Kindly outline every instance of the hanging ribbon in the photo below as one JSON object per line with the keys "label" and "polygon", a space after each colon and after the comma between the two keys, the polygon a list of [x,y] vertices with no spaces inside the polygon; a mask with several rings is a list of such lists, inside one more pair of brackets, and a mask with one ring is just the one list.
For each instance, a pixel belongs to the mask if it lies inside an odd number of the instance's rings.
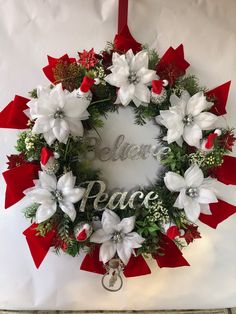
{"label": "hanging ribbon", "polygon": [[128,25],[128,0],[119,0],[118,9],[118,34],[122,34],[121,33],[124,27]]}
{"label": "hanging ribbon", "polygon": [[219,181],[227,185],[233,184],[231,185],[236,185],[236,157],[225,155],[223,158],[223,164],[220,166],[216,168],[211,171],[212,175],[216,177],[218,181]]}
{"label": "hanging ribbon", "polygon": [[140,52],[142,48],[141,44],[136,41],[131,34],[128,27],[128,0],[119,0],[118,15],[118,34],[115,36],[114,41],[114,47],[116,51],[124,53],[128,51],[130,49],[132,49],[134,53]]}

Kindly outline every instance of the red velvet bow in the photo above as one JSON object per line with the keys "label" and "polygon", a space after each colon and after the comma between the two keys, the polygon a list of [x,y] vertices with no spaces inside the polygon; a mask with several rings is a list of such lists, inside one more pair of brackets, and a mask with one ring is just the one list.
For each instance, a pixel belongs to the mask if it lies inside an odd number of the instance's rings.
{"label": "red velvet bow", "polygon": [[226,114],[226,105],[228,97],[231,81],[229,81],[225,83],[205,93],[205,95],[209,97],[209,98],[213,98],[213,100],[214,104],[210,110],[213,113],[219,116],[222,115]]}
{"label": "red velvet bow", "polygon": [[23,111],[29,108],[26,104],[29,102],[29,99],[16,95],[13,101],[10,102],[0,113],[0,128],[5,128],[22,129],[26,129],[28,128],[27,124],[29,119],[25,114]]}
{"label": "red velvet bow", "polygon": [[167,50],[160,60],[156,68],[156,71],[162,81],[164,79],[168,80],[169,85],[172,86],[175,80],[186,73],[186,69],[188,68],[190,64],[184,59],[184,48],[182,44],[175,49],[171,47]]}
{"label": "red velvet bow", "polygon": [[157,254],[153,256],[157,263],[160,268],[164,267],[168,267],[172,268],[184,266],[189,266],[189,263],[183,258],[182,253],[171,239],[169,239],[166,235],[162,234],[162,238],[160,244],[161,248],[160,251],[161,255]]}
{"label": "red velvet bow", "polygon": [[51,150],[46,147],[43,147],[41,151],[40,160],[42,164],[42,165],[46,165],[47,161],[48,163],[49,158],[54,156],[54,154]]}
{"label": "red velvet bow", "polygon": [[221,200],[218,200],[218,203],[214,203],[210,204],[210,209],[212,213],[211,215],[201,214],[200,215],[199,220],[209,226],[213,228],[216,228],[218,225],[220,223],[227,219],[227,218],[235,213],[236,213],[236,206],[233,205]]}
{"label": "red velvet bow", "polygon": [[38,225],[34,223],[30,227],[26,229],[23,233],[26,237],[27,242],[33,259],[36,267],[39,268],[39,267],[44,259],[53,243],[53,241],[55,234],[55,230],[50,231],[44,236],[37,235],[37,231],[36,229]]}
{"label": "red velvet bow", "polygon": [[115,36],[114,41],[114,50],[120,52],[125,53],[130,49],[132,49],[133,53],[137,53],[137,52],[141,51],[142,47],[141,44],[136,41],[131,34],[127,25],[125,25],[120,33]]}
{"label": "red velvet bow", "polygon": [[211,171],[214,176],[221,182],[228,185],[229,184],[236,185],[236,158],[231,156],[225,155],[223,158],[223,164],[220,166],[216,168]]}
{"label": "red velvet bow", "polygon": [[[136,257],[136,256],[132,255],[128,263],[125,267],[124,272],[124,276],[127,277],[141,276],[143,275],[150,274],[151,272],[144,258],[140,255]],[[99,261],[99,246],[97,245],[90,253],[86,254],[85,258],[84,258],[80,267],[81,270],[92,272],[99,274],[105,274],[106,272],[103,263]]]}
{"label": "red velvet bow", "polygon": [[30,163],[26,163],[19,166],[11,169],[4,172],[3,176],[7,185],[5,197],[5,208],[7,208],[13,205],[23,198],[25,196],[23,192],[25,190],[30,187],[34,186],[33,180],[38,178],[38,171],[40,170],[40,166],[38,164]]}
{"label": "red velvet bow", "polygon": [[[68,64],[76,62],[76,59],[74,58],[68,58],[70,57],[66,54],[59,58],[54,58],[50,56],[48,56],[48,62],[49,64],[43,68],[43,71],[47,78],[54,84],[56,81],[55,77],[54,76],[54,70],[57,64],[60,62],[68,63]],[[59,83],[58,81],[57,83]]]}

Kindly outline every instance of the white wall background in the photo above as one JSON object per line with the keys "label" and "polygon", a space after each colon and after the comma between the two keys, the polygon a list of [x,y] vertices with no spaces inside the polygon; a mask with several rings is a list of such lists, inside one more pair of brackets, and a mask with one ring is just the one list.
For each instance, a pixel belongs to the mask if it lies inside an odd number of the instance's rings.
{"label": "white wall background", "polygon": [[[22,211],[27,201],[22,201],[6,211],[3,208],[5,185],[1,176],[0,183],[0,309],[67,309],[72,310],[183,309],[227,307],[236,307],[236,215],[220,225],[217,231],[208,228],[201,223],[200,228],[203,239],[195,242],[185,250],[184,255],[191,264],[190,268],[170,269],[159,269],[151,261],[152,275],[126,280],[123,290],[114,294],[108,293],[100,286],[100,276],[78,270],[83,257],[74,258],[64,255],[58,257],[50,252],[39,270],[35,269],[25,240],[21,233],[30,223],[23,218]],[[111,40],[116,32],[117,0],[20,0],[0,0],[0,108],[2,108],[17,94],[27,97],[27,92],[39,84],[47,84],[41,68],[47,64],[46,54],[58,57],[67,52],[70,56],[76,56],[76,52],[93,47],[98,51],[103,48],[106,41]],[[230,125],[236,125],[236,83],[236,0],[130,0],[129,11],[129,24],[134,37],[139,41],[157,48],[161,55],[171,45],[175,47],[181,43],[185,46],[186,59],[192,64],[191,71],[199,77],[202,84],[212,88],[231,79],[232,83],[228,104],[228,121]],[[17,132],[13,130],[0,130],[1,145],[0,172],[5,170],[6,154],[12,154]],[[223,191],[226,199],[236,203],[235,190],[232,186]]]}

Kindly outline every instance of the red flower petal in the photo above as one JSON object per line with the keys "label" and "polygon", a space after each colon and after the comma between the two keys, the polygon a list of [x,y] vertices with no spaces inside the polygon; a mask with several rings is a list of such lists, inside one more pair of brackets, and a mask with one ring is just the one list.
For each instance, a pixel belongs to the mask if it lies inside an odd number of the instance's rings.
{"label": "red flower petal", "polygon": [[28,128],[27,124],[29,119],[23,111],[29,108],[26,104],[29,102],[29,99],[16,95],[13,101],[10,102],[0,113],[0,128],[5,128],[22,129],[26,129]]}
{"label": "red flower petal", "polygon": [[164,79],[168,80],[169,84],[173,85],[174,81],[180,76],[184,75],[186,73],[186,69],[188,68],[190,64],[184,59],[184,49],[182,44],[175,49],[171,47],[167,50],[160,60],[156,68],[156,71],[162,81]]}
{"label": "red flower petal", "polygon": [[235,213],[236,213],[236,206],[233,205],[221,200],[218,200],[218,203],[214,203],[210,204],[210,209],[212,213],[212,215],[200,214],[199,220],[209,226],[213,228],[217,228],[218,224],[222,222]]}
{"label": "red flower petal", "polygon": [[226,105],[228,97],[231,81],[229,81],[225,83],[205,93],[205,95],[209,97],[215,99],[213,100],[214,104],[210,111],[211,112],[219,116],[222,115],[226,114]]}

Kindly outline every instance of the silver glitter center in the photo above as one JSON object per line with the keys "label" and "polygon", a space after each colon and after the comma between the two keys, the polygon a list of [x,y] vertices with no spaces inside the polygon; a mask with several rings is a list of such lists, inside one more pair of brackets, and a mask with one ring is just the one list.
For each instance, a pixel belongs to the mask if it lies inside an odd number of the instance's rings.
{"label": "silver glitter center", "polygon": [[183,123],[186,125],[191,125],[193,121],[193,116],[191,115],[186,115],[183,119]]}
{"label": "silver glitter center", "polygon": [[63,200],[63,196],[61,192],[57,190],[53,191],[51,193],[53,196],[54,200],[58,201],[62,201]]}
{"label": "silver glitter center", "polygon": [[186,195],[192,198],[194,198],[198,197],[199,193],[199,192],[198,188],[194,187],[190,187],[186,190],[185,194],[186,192]]}
{"label": "silver glitter center", "polygon": [[135,72],[131,71],[128,77],[128,81],[132,84],[136,85],[137,84],[140,82],[140,79]]}
{"label": "silver glitter center", "polygon": [[64,113],[61,109],[58,108],[55,113],[54,116],[55,119],[59,118],[60,119],[64,118],[65,114]]}
{"label": "silver glitter center", "polygon": [[114,232],[112,236],[112,241],[115,241],[113,242],[118,243],[122,241],[123,239],[123,234],[120,232]]}

